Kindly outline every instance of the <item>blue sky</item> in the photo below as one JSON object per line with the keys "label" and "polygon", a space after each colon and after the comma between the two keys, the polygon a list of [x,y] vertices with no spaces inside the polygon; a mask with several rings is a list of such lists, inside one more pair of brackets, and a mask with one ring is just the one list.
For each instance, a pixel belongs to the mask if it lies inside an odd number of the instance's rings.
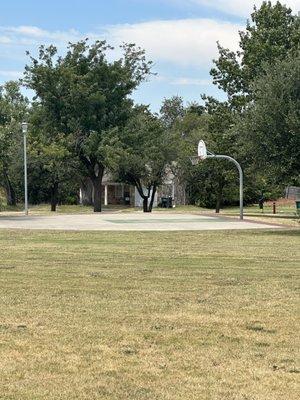
{"label": "blue sky", "polygon": [[[65,50],[68,41],[76,41],[84,37],[89,37],[93,40],[104,38],[117,47],[122,41],[133,42],[146,49],[149,59],[154,61],[154,71],[157,75],[141,86],[134,95],[135,101],[150,105],[154,112],[158,110],[163,98],[179,94],[186,101],[200,101],[200,95],[204,93],[223,98],[224,96],[211,82],[209,71],[212,65],[212,58],[216,56],[216,41],[219,40],[225,46],[236,49],[238,44],[238,30],[242,29],[255,2],[258,6],[262,1],[244,0],[72,0],[12,0],[1,2],[0,23],[0,84],[8,80],[20,77],[27,59],[25,53],[27,49],[34,54],[40,44],[56,44],[62,54]],[[294,11],[300,10],[300,0],[285,0],[286,4],[292,7]]]}

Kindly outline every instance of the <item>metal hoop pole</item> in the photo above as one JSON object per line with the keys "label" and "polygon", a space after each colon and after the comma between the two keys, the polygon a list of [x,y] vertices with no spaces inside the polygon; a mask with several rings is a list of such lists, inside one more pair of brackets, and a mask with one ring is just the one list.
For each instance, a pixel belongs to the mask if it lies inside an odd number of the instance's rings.
{"label": "metal hoop pole", "polygon": [[241,167],[239,163],[233,158],[229,156],[223,155],[219,155],[209,154],[208,153],[207,158],[213,158],[226,159],[234,163],[236,166],[239,172],[239,177],[240,185],[239,189],[240,193],[240,219],[243,220],[243,172]]}
{"label": "metal hoop pole", "polygon": [[25,215],[28,215],[28,192],[27,173],[27,138],[26,133],[23,134],[24,158],[24,189],[25,207]]}

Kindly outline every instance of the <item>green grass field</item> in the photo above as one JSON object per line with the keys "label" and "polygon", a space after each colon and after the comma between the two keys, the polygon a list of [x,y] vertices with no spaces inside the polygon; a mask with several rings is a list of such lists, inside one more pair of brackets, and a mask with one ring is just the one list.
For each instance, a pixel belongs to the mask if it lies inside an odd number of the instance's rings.
{"label": "green grass field", "polygon": [[300,259],[300,231],[290,230],[281,231],[175,232],[74,233],[9,231],[1,230],[0,235],[1,254],[0,259],[0,400],[80,399],[139,400],[145,399],[257,400],[298,399],[299,365],[297,365],[299,299],[297,295]]}

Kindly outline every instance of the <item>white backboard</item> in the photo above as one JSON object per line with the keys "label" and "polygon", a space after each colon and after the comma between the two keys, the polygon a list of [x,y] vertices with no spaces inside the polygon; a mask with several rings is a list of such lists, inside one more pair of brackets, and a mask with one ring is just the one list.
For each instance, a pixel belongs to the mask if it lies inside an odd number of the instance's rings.
{"label": "white backboard", "polygon": [[202,160],[206,159],[207,155],[207,151],[205,143],[203,140],[200,140],[198,146],[198,157]]}

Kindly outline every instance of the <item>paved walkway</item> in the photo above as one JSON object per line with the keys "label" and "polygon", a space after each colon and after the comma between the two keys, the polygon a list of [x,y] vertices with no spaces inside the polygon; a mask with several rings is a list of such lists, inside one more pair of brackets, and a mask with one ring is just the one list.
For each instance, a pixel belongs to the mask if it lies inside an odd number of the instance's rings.
{"label": "paved walkway", "polygon": [[19,215],[9,216],[0,215],[0,229],[6,228],[13,229],[71,230],[110,231],[172,231],[195,230],[261,229],[272,228],[278,228],[278,226],[248,221],[242,221],[232,218],[217,217],[208,215],[174,214],[160,212],[156,213],[147,214],[139,213],[127,213],[79,214],[70,215],[65,214],[45,216],[34,215],[24,216]]}

